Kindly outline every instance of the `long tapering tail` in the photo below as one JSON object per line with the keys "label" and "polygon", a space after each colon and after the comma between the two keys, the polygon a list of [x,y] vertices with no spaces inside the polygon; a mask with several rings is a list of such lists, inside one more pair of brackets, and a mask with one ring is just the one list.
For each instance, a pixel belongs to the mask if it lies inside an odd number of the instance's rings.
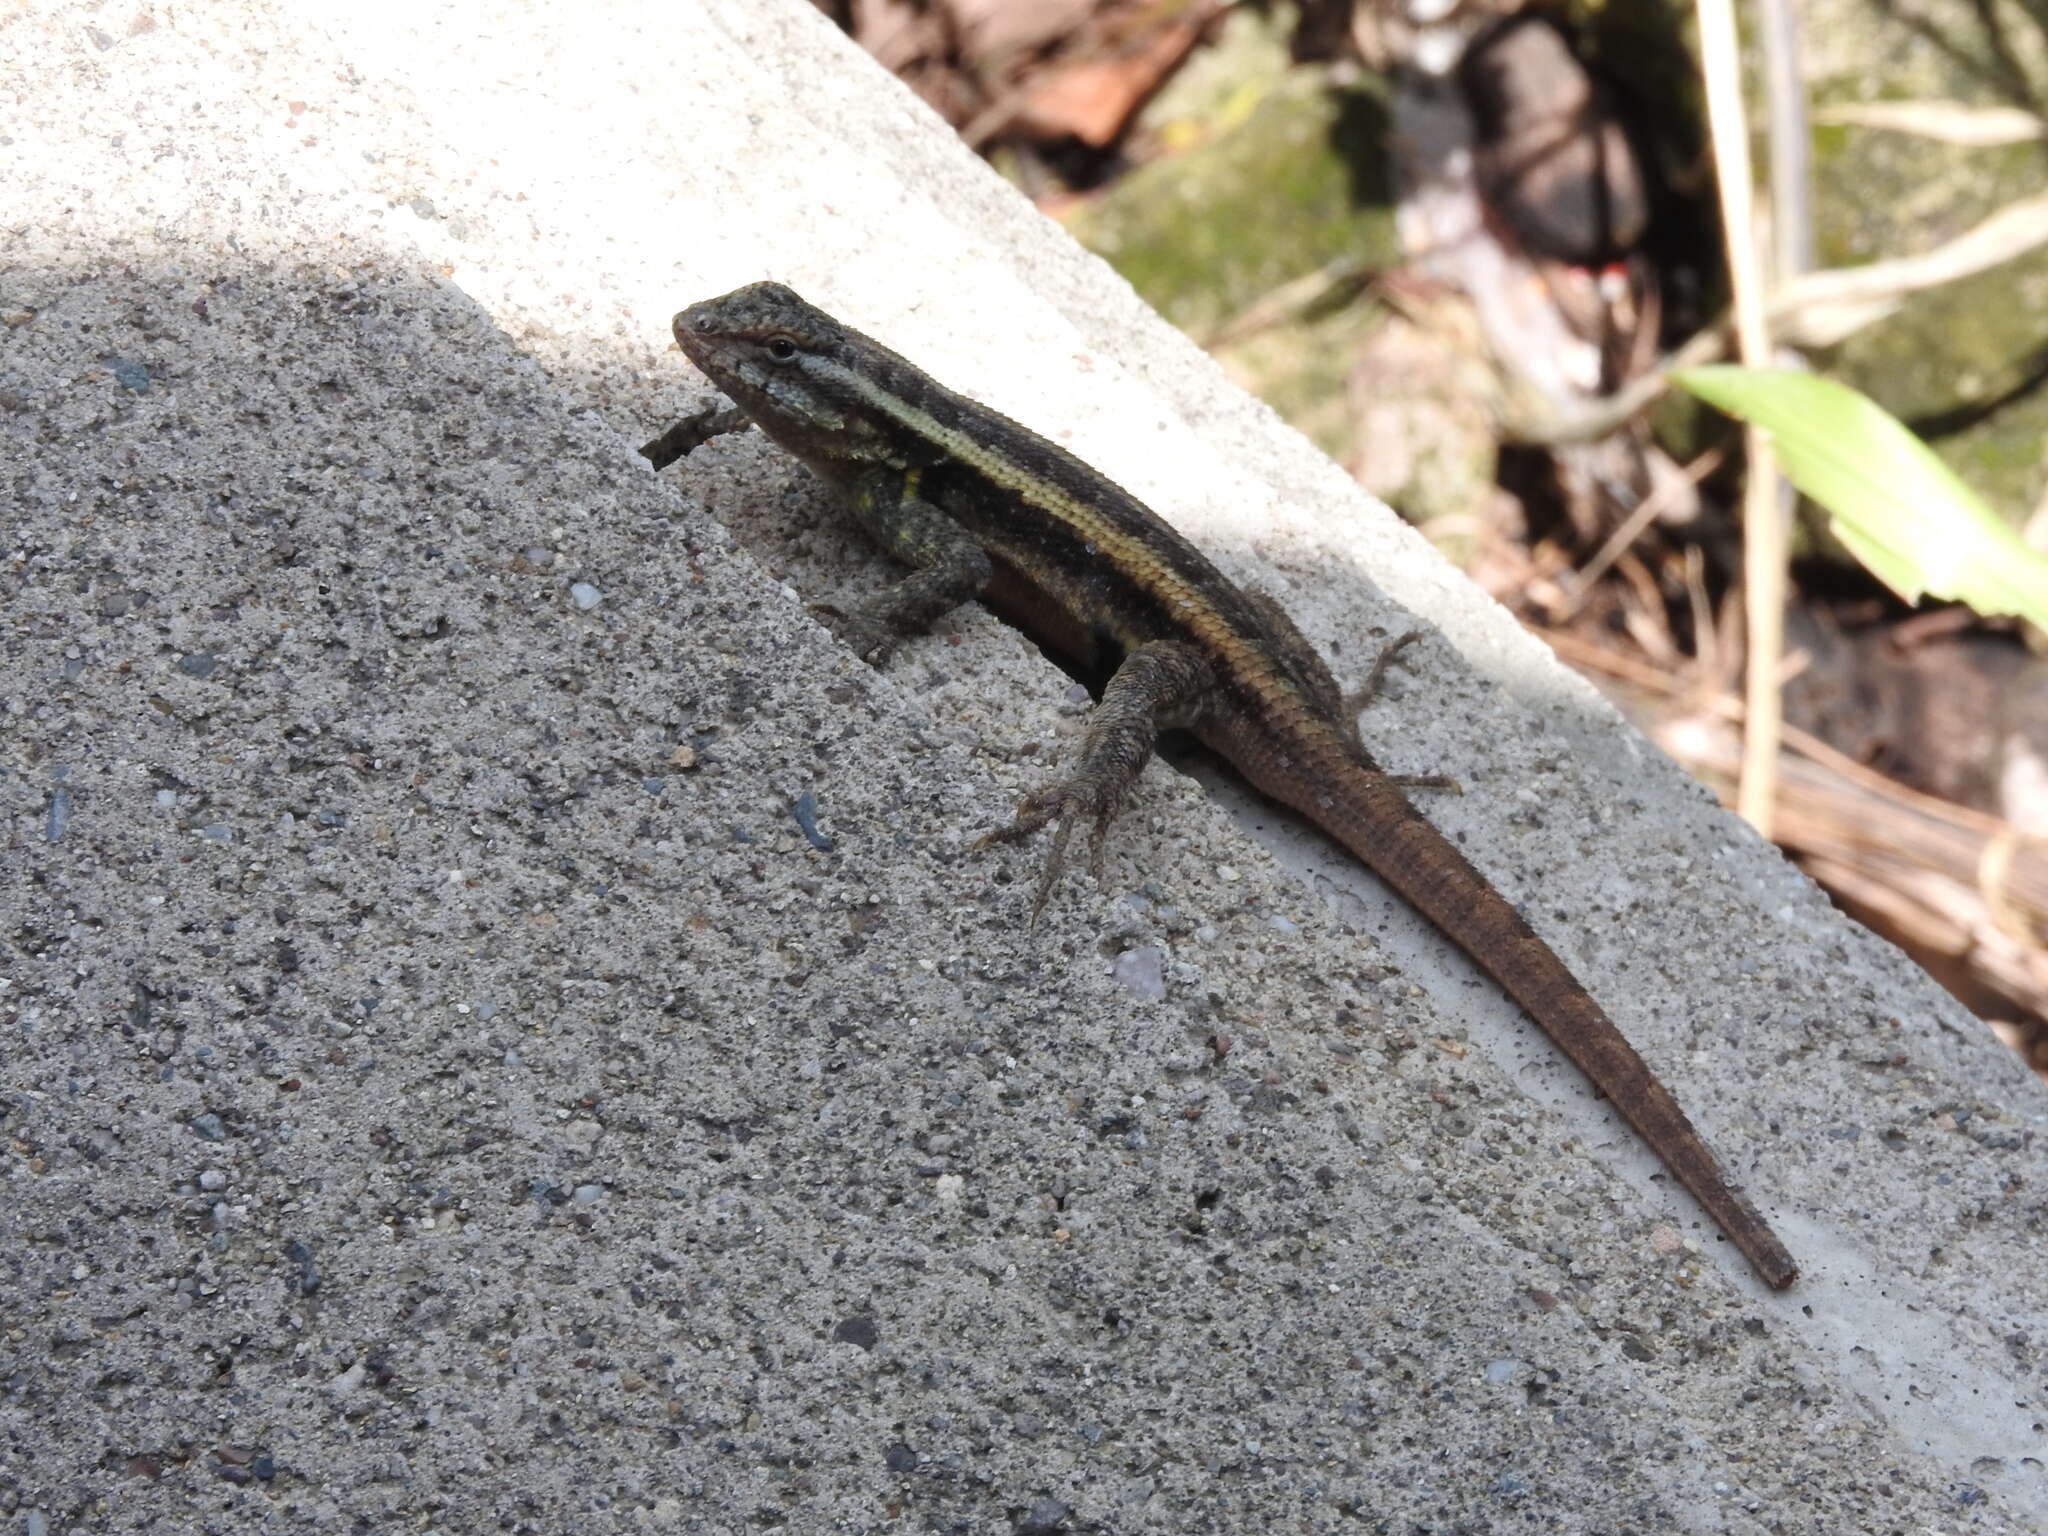
{"label": "long tapering tail", "polygon": [[1788,1287],[1797,1277],[1797,1264],[1758,1211],[1729,1183],[1713,1153],[1674,1098],[1579,981],[1506,899],[1385,777],[1356,761],[1338,738],[1284,742],[1262,732],[1218,744],[1257,787],[1303,814],[1349,850],[1493,976],[1615,1106],[1774,1289]]}

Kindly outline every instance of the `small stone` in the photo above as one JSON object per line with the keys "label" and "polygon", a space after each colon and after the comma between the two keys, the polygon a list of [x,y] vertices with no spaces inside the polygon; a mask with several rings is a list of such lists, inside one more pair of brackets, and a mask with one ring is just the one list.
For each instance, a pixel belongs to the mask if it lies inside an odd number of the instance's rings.
{"label": "small stone", "polygon": [[888,1447],[885,1453],[885,1463],[889,1470],[900,1473],[912,1472],[916,1470],[918,1460],[916,1452],[906,1445],[899,1442]]}
{"label": "small stone", "polygon": [[576,1187],[571,1196],[575,1203],[582,1206],[594,1205],[602,1198],[605,1192],[601,1185],[593,1184],[584,1184]]}
{"label": "small stone", "polygon": [[1023,1536],[1052,1536],[1064,1526],[1071,1516],[1071,1509],[1060,1501],[1042,1496],[1031,1503],[1016,1527]]}
{"label": "small stone", "polygon": [[198,1179],[199,1187],[205,1191],[216,1191],[224,1189],[228,1181],[225,1171],[215,1168],[210,1168],[201,1172]]}
{"label": "small stone", "polygon": [[865,1351],[872,1351],[879,1339],[879,1329],[874,1319],[866,1316],[853,1316],[842,1320],[834,1329],[833,1341],[853,1344]]}
{"label": "small stone", "polygon": [[1114,961],[1113,972],[1116,980],[1138,996],[1151,1001],[1163,997],[1165,988],[1163,972],[1164,954],[1158,945],[1144,945],[1124,952]]}
{"label": "small stone", "polygon": [[295,1239],[285,1244],[284,1254],[298,1269],[298,1288],[301,1295],[312,1295],[318,1290],[321,1282],[315,1257],[307,1246]]}
{"label": "small stone", "polygon": [[571,585],[570,592],[573,600],[579,610],[588,611],[598,606],[603,599],[603,594],[598,588],[588,582],[576,582]]}
{"label": "small stone", "polygon": [[186,675],[196,678],[206,678],[211,676],[216,669],[217,661],[215,654],[209,651],[196,651],[182,655],[177,664],[177,670]]}
{"label": "small stone", "polygon": [[189,1123],[190,1128],[204,1139],[217,1142],[225,1140],[227,1136],[227,1128],[218,1113],[206,1112],[194,1117]]}

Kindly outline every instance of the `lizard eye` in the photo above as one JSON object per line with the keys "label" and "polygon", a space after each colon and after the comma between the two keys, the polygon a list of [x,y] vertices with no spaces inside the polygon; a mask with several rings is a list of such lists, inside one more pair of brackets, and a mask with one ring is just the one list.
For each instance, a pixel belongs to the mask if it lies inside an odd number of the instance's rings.
{"label": "lizard eye", "polygon": [[777,362],[785,363],[795,359],[798,349],[793,339],[783,335],[770,337],[766,344],[766,349],[771,359]]}

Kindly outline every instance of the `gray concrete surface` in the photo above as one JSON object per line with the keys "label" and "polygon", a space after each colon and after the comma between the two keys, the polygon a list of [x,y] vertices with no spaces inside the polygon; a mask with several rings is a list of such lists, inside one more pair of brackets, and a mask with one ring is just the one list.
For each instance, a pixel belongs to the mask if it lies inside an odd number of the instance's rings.
{"label": "gray concrete surface", "polygon": [[[326,15],[261,5],[17,6],[0,25],[0,816],[0,1531],[1452,1531],[2021,1532],[2043,1527],[2042,1092],[1983,1031],[1689,785],[1475,592],[1011,193],[800,3],[409,7]],[[1040,849],[969,855],[1081,719],[1065,680],[1001,625],[967,612],[877,673],[854,663],[793,596],[855,592],[882,572],[789,461],[747,438],[655,478],[632,448],[707,393],[666,341],[680,304],[764,274],[781,278],[1104,466],[1290,605],[1349,674],[1413,612],[1437,631],[1368,721],[1388,760],[1463,778],[1440,818],[1581,969],[1788,1234],[1807,1278],[1770,1297],[1539,1036],[1383,891],[1245,802],[1160,767],[1115,839],[1105,888],[1072,882],[1035,933],[1019,924]]]}

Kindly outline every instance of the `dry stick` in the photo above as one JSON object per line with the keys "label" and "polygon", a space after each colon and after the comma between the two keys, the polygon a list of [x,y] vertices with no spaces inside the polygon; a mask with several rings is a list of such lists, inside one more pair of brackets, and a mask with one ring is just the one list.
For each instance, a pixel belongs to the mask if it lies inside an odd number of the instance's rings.
{"label": "dry stick", "polygon": [[1828,269],[1804,274],[1788,282],[1771,304],[1773,319],[1782,319],[1799,345],[1828,346],[1892,313],[1906,296],[1966,278],[2014,259],[2048,243],[2048,193],[2039,193],[2004,207],[1961,234],[1928,251],[1848,268]]}
{"label": "dry stick", "polygon": [[1195,337],[1198,345],[1210,351],[1288,322],[1327,301],[1330,295],[1345,287],[1367,288],[1379,274],[1379,265],[1356,255],[1337,257],[1306,274],[1286,281],[1269,290],[1212,329]]}
{"label": "dry stick", "polygon": [[1977,106],[1947,99],[1861,103],[1847,103],[1821,107],[1812,114],[1815,123],[1842,124],[1907,133],[1965,147],[1998,147],[2048,138],[2048,119],[2026,109]]}
{"label": "dry stick", "polygon": [[[1754,0],[1753,13],[1759,24],[1765,101],[1766,185],[1770,211],[1771,263],[1760,303],[1769,302],[1813,266],[1815,246],[1811,200],[1809,147],[1811,132],[1807,119],[1796,0]],[[1797,506],[1797,495],[1790,483],[1775,474],[1769,477],[1776,509],[1773,527],[1788,531]],[[1781,551],[1774,565],[1779,582],[1787,581],[1790,551]],[[1773,687],[1773,698],[1781,701],[1788,678],[1782,671]],[[1782,606],[1773,610],[1782,631],[1783,618]],[[1764,325],[1775,326],[1775,318],[1767,312]],[[1755,518],[1747,518],[1754,539]]]}
{"label": "dry stick", "polygon": [[1669,391],[1668,373],[1717,361],[1725,351],[1724,317],[1696,333],[1648,372],[1634,378],[1614,393],[1572,412],[1504,421],[1501,428],[1505,440],[1522,446],[1547,447],[1597,440],[1617,430]]}
{"label": "dry stick", "polygon": [[1786,282],[1813,267],[1814,239],[1810,192],[1810,135],[1802,75],[1798,16],[1792,0],[1756,0],[1761,29],[1766,103],[1774,293]]}
{"label": "dry stick", "polygon": [[1691,489],[1716,469],[1725,457],[1725,451],[1716,447],[1698,456],[1675,477],[1661,482],[1643,499],[1574,579],[1558,619],[1568,619],[1579,610],[1591,589],[1615,562],[1635,541],[1653,520],[1684,492]]}
{"label": "dry stick", "polygon": [[[1744,431],[1749,466],[1744,496],[1744,584],[1748,625],[1745,692],[1748,716],[1737,809],[1763,837],[1770,839],[1781,716],[1774,677],[1783,643],[1787,541],[1768,436],[1752,426]],[[1696,0],[1710,127],[1734,301],[1739,357],[1749,367],[1767,367],[1771,361],[1764,284],[1754,240],[1753,190],[1735,18],[1731,0]]]}
{"label": "dry stick", "polygon": [[1616,564],[1623,582],[1621,610],[1624,626],[1631,637],[1654,664],[1676,666],[1681,659],[1676,640],[1671,630],[1661,589],[1643,562],[1632,553],[1624,551]]}
{"label": "dry stick", "polygon": [[1704,553],[1698,543],[1689,543],[1684,549],[1684,582],[1693,629],[1695,653],[1706,677],[1715,677],[1720,663],[1720,635],[1712,602],[1706,589]]}

